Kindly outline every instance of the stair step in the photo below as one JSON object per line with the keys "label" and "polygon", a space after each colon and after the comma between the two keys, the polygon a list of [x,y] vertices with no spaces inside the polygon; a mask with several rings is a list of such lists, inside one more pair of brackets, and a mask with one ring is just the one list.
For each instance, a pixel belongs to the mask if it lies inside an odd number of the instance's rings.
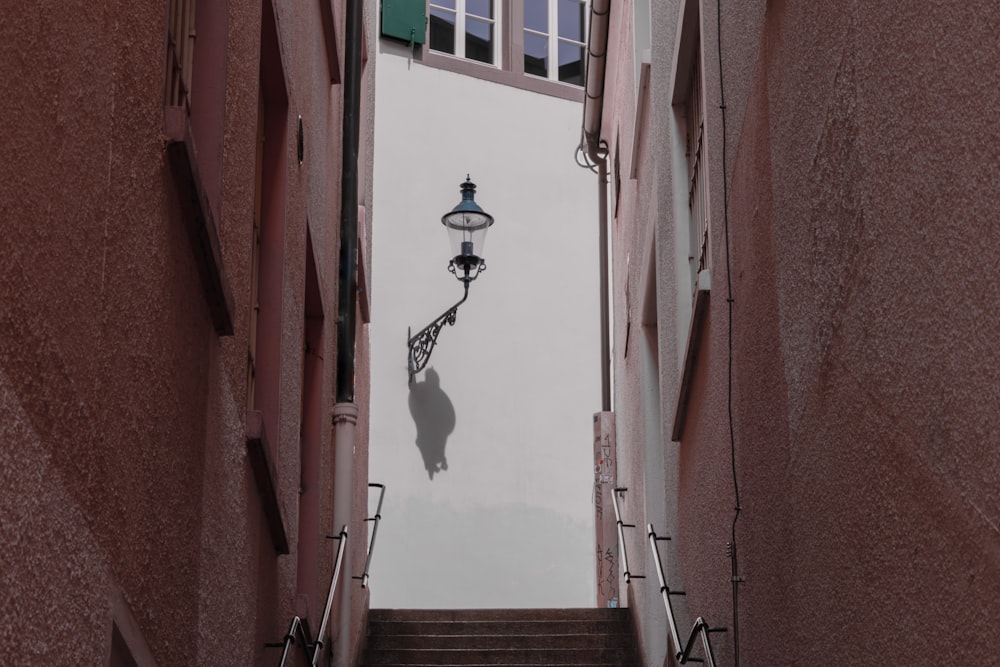
{"label": "stair step", "polygon": [[631,653],[625,649],[595,648],[586,649],[434,649],[370,650],[366,655],[366,665],[411,665],[418,664],[463,665],[477,664],[498,665],[530,664],[539,665],[577,665],[599,663],[622,665],[631,660]]}
{"label": "stair step", "polygon": [[434,635],[463,634],[481,635],[498,634],[527,635],[536,634],[585,634],[608,633],[629,633],[630,629],[626,621],[479,621],[382,621],[369,619],[369,630],[371,634]]}
{"label": "stair step", "polygon": [[540,621],[548,620],[567,621],[585,620],[606,621],[616,621],[627,620],[627,608],[568,608],[562,609],[556,608],[494,609],[371,609],[369,616],[370,620],[445,621]]}
{"label": "stair step", "polygon": [[455,666],[495,665],[514,666],[570,665],[585,666],[613,665],[620,667],[635,665],[634,643],[627,609],[576,608],[572,609],[506,609],[422,610],[376,609],[370,611],[368,639],[364,662],[366,666],[392,665],[416,667],[420,665]]}
{"label": "stair step", "polygon": [[605,647],[616,648],[626,648],[630,646],[631,636],[623,633],[546,634],[542,633],[528,634],[513,633],[449,634],[416,633],[412,634],[386,634],[372,633],[369,645],[370,649],[466,649],[470,648],[491,649],[592,649]]}

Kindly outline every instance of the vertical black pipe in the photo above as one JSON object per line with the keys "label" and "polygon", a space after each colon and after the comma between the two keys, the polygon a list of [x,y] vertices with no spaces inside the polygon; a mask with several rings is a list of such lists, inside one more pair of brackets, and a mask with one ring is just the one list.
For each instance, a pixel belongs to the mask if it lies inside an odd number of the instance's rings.
{"label": "vertical black pipe", "polygon": [[355,344],[357,280],[358,234],[358,164],[362,31],[362,0],[347,0],[346,4],[343,139],[342,191],[337,333],[337,402],[353,402],[355,389]]}
{"label": "vertical black pipe", "polygon": [[602,411],[608,412],[612,411],[611,388],[611,373],[609,283],[608,238],[608,203],[607,199],[608,177],[608,162],[605,157],[598,162],[599,176],[598,207],[600,231],[599,242],[600,324],[601,352],[601,361]]}

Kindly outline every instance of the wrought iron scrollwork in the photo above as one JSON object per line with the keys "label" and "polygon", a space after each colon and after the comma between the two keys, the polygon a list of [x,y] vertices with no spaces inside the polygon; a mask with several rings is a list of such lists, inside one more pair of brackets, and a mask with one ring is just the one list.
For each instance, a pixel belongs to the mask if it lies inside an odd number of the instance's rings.
{"label": "wrought iron scrollwork", "polygon": [[436,344],[439,333],[445,325],[454,325],[457,315],[457,307],[454,307],[429,326],[409,340],[410,354],[408,368],[411,383],[416,373],[420,371],[425,367]]}
{"label": "wrought iron scrollwork", "polygon": [[469,285],[466,281],[464,295],[461,300],[419,332],[408,339],[409,355],[408,362],[409,382],[412,383],[417,373],[424,369],[437,342],[438,335],[445,325],[454,325],[457,317],[457,311],[459,307],[468,297]]}

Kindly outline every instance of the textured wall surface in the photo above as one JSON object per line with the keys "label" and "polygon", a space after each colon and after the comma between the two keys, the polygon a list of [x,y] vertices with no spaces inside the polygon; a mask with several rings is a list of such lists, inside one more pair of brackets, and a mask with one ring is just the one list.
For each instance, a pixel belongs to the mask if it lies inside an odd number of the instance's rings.
{"label": "textured wall surface", "polygon": [[[623,186],[614,233],[615,365],[620,484],[627,486],[625,518],[674,537],[662,546],[670,585],[688,594],[676,600],[683,638],[697,614],[730,631],[712,638],[722,665],[735,660],[731,542],[735,501],[728,414],[731,404],[741,511],[737,523],[739,653],[745,664],[827,664],[834,654],[851,664],[932,664],[944,646],[952,658],[977,665],[995,662],[1000,547],[997,352],[989,333],[998,313],[996,206],[991,193],[999,175],[996,75],[1000,54],[995,38],[1000,12],[986,1],[946,8],[895,4],[771,2],[724,6],[721,16],[728,208],[724,197],[716,3],[701,3],[713,282],[683,439],[669,442],[687,333],[686,240],[670,154],[682,147],[671,102],[674,44],[654,41],[650,95],[637,178]],[[634,94],[628,12],[615,5],[603,134],[626,166],[631,158]],[[633,583],[629,598],[638,615],[646,664],[664,662],[662,606],[650,581]],[[675,35],[681,3],[653,4],[654,34]],[[656,318],[648,318],[648,277],[655,276]],[[640,347],[654,321],[658,356]],[[659,371],[659,415],[648,375]],[[628,537],[630,553],[649,550],[637,535]],[[732,285],[732,348],[729,335],[728,280]],[[726,267],[726,212],[731,263]],[[727,387],[732,358],[732,402]]]}
{"label": "textured wall surface", "polygon": [[[41,2],[6,13],[0,32],[0,109],[12,128],[0,146],[0,411],[0,476],[0,578],[0,662],[7,664],[108,664],[114,623],[128,627],[126,642],[161,665],[251,664],[276,658],[263,643],[281,639],[296,608],[296,559],[306,237],[313,239],[326,325],[321,356],[335,359],[336,261],[339,243],[342,89],[330,84],[318,7],[274,0],[281,63],[289,93],[284,258],[282,289],[279,429],[269,435],[275,448],[278,494],[292,553],[278,557],[271,542],[246,453],[245,414],[261,23],[261,4],[228,3],[222,67],[222,127],[203,142],[218,170],[204,175],[218,229],[222,263],[233,296],[235,336],[216,335],[165,151],[163,111],[167,24],[166,3]],[[295,160],[295,120],[301,113],[306,130],[305,161]],[[320,415],[324,457],[333,459],[328,407]],[[333,400],[334,363],[328,362],[321,397],[327,407]],[[332,498],[332,465],[327,461],[321,478],[325,495]],[[360,150],[371,165],[371,118]],[[333,547],[322,540],[322,571],[328,572]],[[343,7],[338,3],[336,23],[343,62]],[[360,202],[370,204],[371,178],[363,176]],[[373,95],[373,53],[363,91]],[[368,44],[372,43],[375,10],[368,8]],[[360,381],[358,401],[367,401],[367,383]],[[329,575],[313,591],[322,601]],[[367,377],[367,353],[356,374]],[[332,511],[325,506],[320,520],[330,523]],[[366,457],[366,442],[358,442],[357,456]],[[357,536],[365,533],[360,506]]]}
{"label": "textured wall surface", "polygon": [[[791,3],[769,10],[745,128],[754,135],[743,142],[733,194],[734,232],[749,252],[734,261],[734,276],[755,275],[761,290],[734,284],[744,295],[733,325],[761,355],[737,352],[737,433],[745,433],[740,458],[749,502],[767,507],[769,498],[795,512],[748,513],[748,570],[785,584],[747,593],[749,606],[766,619],[785,609],[801,620],[790,637],[802,662],[821,660],[839,645],[833,636],[862,638],[877,624],[886,629],[859,646],[851,659],[926,664],[943,643],[959,661],[988,664],[999,649],[988,628],[996,624],[1000,573],[1000,463],[994,451],[1000,429],[996,347],[982,327],[998,317],[996,205],[988,193],[1000,174],[997,121],[989,112],[1000,96],[982,77],[1000,64],[995,35],[1000,12],[988,2],[938,10],[860,5],[821,12]],[[746,649],[775,660],[786,646],[769,646],[762,631],[752,634]],[[777,340],[757,324],[757,310],[771,313]],[[772,457],[767,466],[751,465],[758,456]],[[762,396],[772,396],[774,408],[763,405]],[[770,170],[760,168],[769,153]]]}

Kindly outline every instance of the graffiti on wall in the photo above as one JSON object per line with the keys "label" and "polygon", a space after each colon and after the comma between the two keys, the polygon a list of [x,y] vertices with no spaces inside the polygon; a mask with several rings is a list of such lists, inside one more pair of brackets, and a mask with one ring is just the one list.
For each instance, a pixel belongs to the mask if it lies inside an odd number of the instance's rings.
{"label": "graffiti on wall", "polygon": [[617,527],[614,514],[610,504],[616,477],[613,413],[603,412],[594,415],[594,496],[596,543],[597,604],[601,607],[616,607],[618,603],[619,577],[618,558]]}

